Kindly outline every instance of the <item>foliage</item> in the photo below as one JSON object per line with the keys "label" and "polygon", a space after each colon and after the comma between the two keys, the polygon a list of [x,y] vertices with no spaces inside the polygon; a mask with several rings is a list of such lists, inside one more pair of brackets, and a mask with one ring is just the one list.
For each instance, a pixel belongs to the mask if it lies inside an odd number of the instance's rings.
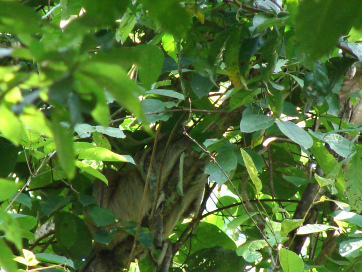
{"label": "foliage", "polygon": [[[358,0],[299,1],[295,0],[197,1],[157,0],[49,1],[0,1],[0,267],[9,272],[43,268],[47,271],[74,271],[80,268],[91,251],[93,241],[108,244],[115,233],[101,232],[92,235],[85,224],[91,219],[98,226],[105,226],[115,222],[112,212],[95,204],[91,192],[91,183],[96,179],[108,182],[102,170],[108,165],[118,168],[126,164],[135,164],[132,154],[152,141],[157,128],[161,127],[164,133],[171,133],[176,125],[181,125],[200,155],[211,159],[204,172],[209,175],[209,187],[216,183],[219,190],[214,190],[202,215],[195,220],[180,222],[169,239],[180,246],[170,271],[239,271],[252,268],[276,271],[281,268],[285,271],[361,271],[361,192],[361,146],[358,141],[361,129],[361,80],[362,2]],[[152,249],[152,237],[147,229],[142,228],[138,240]],[[133,271],[152,271],[151,263],[145,259],[132,266]],[[207,131],[208,127],[226,121],[227,131]],[[137,224],[130,222],[125,231],[134,235]],[[177,192],[182,195],[182,177],[189,174],[181,171]],[[352,76],[345,75],[351,68],[358,71]],[[180,165],[190,159],[183,153]]]}

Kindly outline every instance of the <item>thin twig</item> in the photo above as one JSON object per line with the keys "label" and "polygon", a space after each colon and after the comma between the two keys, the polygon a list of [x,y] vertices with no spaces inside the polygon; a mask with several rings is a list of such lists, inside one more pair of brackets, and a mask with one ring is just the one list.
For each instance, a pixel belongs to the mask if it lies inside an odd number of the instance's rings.
{"label": "thin twig", "polygon": [[35,172],[31,174],[24,186],[21,189],[17,194],[12,200],[5,210],[6,211],[8,211],[12,205],[17,199],[20,195],[25,189],[27,187],[28,187],[32,180],[37,176],[40,171],[49,160],[56,154],[56,150],[55,150],[46,158],[45,158],[41,164]]}
{"label": "thin twig", "polygon": [[48,11],[45,15],[40,18],[43,20],[44,20],[50,17],[51,14],[57,9],[61,6],[61,3],[58,4]]}

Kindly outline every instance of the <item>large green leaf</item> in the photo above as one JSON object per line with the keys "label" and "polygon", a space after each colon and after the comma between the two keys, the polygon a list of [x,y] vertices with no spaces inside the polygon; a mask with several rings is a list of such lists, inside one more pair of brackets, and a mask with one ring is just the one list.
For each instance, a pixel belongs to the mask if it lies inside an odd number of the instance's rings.
{"label": "large green leaf", "polygon": [[356,238],[358,239],[351,239],[346,241],[342,241],[339,247],[339,252],[342,257],[350,258],[349,257],[355,258],[359,256],[360,254],[360,249],[362,246],[362,239],[360,238]]}
{"label": "large green leaf", "polygon": [[255,187],[257,193],[259,193],[261,191],[262,187],[262,183],[258,176],[258,172],[256,168],[253,160],[249,154],[244,150],[241,147],[240,150],[246,167],[249,175]]}
{"label": "large green leaf", "polygon": [[266,241],[264,240],[252,240],[254,241],[250,241],[246,242],[237,248],[236,251],[237,255],[242,256],[246,261],[251,263],[254,262],[262,257],[262,254],[258,251],[268,245]]}
{"label": "large green leaf", "polygon": [[74,264],[72,260],[65,257],[49,253],[38,253],[37,252],[36,257],[39,261],[42,261],[50,263],[61,264],[72,267],[74,268]]}
{"label": "large green leaf", "polygon": [[14,272],[18,271],[17,266],[14,260],[13,259],[13,255],[10,249],[2,238],[0,238],[0,253],[1,251],[0,258],[0,267],[4,268],[7,272]]}
{"label": "large green leaf", "polygon": [[89,61],[81,66],[81,72],[94,79],[100,88],[106,88],[122,106],[124,106],[138,117],[144,119],[144,117],[140,103],[140,102],[137,96],[141,94],[141,92],[138,86],[135,81],[130,79],[124,69],[118,65],[112,63],[93,61]]}
{"label": "large green leaf", "polygon": [[91,160],[106,161],[127,162],[129,162],[135,164],[135,163],[132,157],[128,155],[121,155],[111,151],[105,148],[99,147],[95,147],[86,149],[80,151],[79,155],[79,159]]}
{"label": "large green leaf", "polygon": [[93,168],[89,165],[85,163],[80,161],[76,161],[75,164],[78,168],[96,178],[103,181],[104,182],[108,185],[108,181],[106,177],[100,172],[97,170]]}
{"label": "large green leaf", "polygon": [[75,216],[73,214],[65,212],[60,212],[55,215],[54,223],[55,221],[55,236],[58,242],[62,247],[69,248],[73,245],[77,237],[76,228]]}
{"label": "large green leaf", "polygon": [[215,181],[220,185],[228,181],[228,178],[231,179],[236,168],[237,164],[237,159],[236,155],[231,151],[233,150],[229,150],[229,152],[223,152],[219,154],[216,158],[218,165],[214,162],[210,162],[207,166],[204,173],[210,175],[209,178],[210,180]]}
{"label": "large green leaf", "polygon": [[5,179],[0,178],[0,201],[4,201],[12,197],[13,197],[20,187],[20,184],[15,182],[11,180]]}
{"label": "large green leaf", "polygon": [[313,140],[311,136],[305,131],[292,122],[288,121],[283,122],[277,119],[276,122],[279,128],[282,132],[284,134],[290,139],[295,142],[307,149],[311,147],[313,144]]}
{"label": "large green leaf", "polygon": [[346,181],[345,185],[346,191],[347,198],[348,196],[349,204],[359,213],[360,213],[362,209],[362,201],[361,197],[362,193],[362,185],[361,181],[362,173],[362,162],[361,158],[357,155],[354,155],[353,157],[348,163],[347,169],[345,175]]}
{"label": "large green leaf", "polygon": [[5,33],[12,33],[21,36],[26,36],[30,34],[35,34],[39,33],[39,26],[38,22],[40,21],[40,16],[36,13],[30,8],[23,5],[19,2],[11,1],[0,1],[0,32]]}
{"label": "large green leaf", "polygon": [[273,117],[260,114],[250,114],[242,117],[240,124],[240,130],[241,132],[250,133],[259,130],[268,128],[274,124],[274,119]]}
{"label": "large green leaf", "polygon": [[344,0],[346,1],[334,0],[317,1],[311,0],[305,0],[300,2],[298,14],[296,18],[296,35],[303,49],[310,54],[310,59],[316,59],[328,53],[337,43],[339,37],[348,34],[356,17],[360,17],[359,14],[362,7],[362,2],[359,0]]}
{"label": "large green leaf", "polygon": [[2,233],[4,233],[2,236],[13,243],[16,247],[19,251],[22,247],[22,230],[19,224],[19,222],[3,209],[0,209],[0,229]]}
{"label": "large green leaf", "polygon": [[106,226],[111,224],[115,222],[115,217],[112,211],[108,210],[110,209],[102,208],[97,206],[93,206],[87,211],[98,227],[102,226]]}
{"label": "large green leaf", "polygon": [[57,155],[59,159],[59,162],[66,175],[70,179],[74,178],[75,173],[75,157],[73,145],[73,135],[72,130],[69,129],[69,124],[65,123],[67,114],[63,110],[59,108],[55,108],[52,117],[52,130],[54,135],[54,139],[57,150]]}
{"label": "large green leaf", "polygon": [[279,252],[280,263],[282,267],[284,272],[299,272],[303,271],[304,267],[304,264],[302,258],[300,257],[295,253],[291,251],[284,248],[281,248]]}
{"label": "large green leaf", "polygon": [[328,230],[335,229],[335,230],[338,229],[337,227],[328,225],[320,224],[306,224],[298,229],[297,234],[300,235],[304,235],[314,233],[316,233]]}
{"label": "large green leaf", "polygon": [[189,29],[191,21],[191,15],[187,12],[185,8],[182,8],[180,2],[177,0],[161,1],[163,0],[142,0],[141,2],[144,6],[144,8],[148,10],[151,16],[159,22],[163,29],[172,34],[178,38],[182,38],[185,34],[188,29]]}
{"label": "large green leaf", "polygon": [[21,136],[20,133],[21,129],[21,125],[18,119],[15,115],[3,101],[0,105],[0,131],[3,137],[7,138],[8,140],[12,142],[16,145],[18,145]]}
{"label": "large green leaf", "polygon": [[336,220],[348,222],[348,223],[358,225],[356,226],[362,227],[362,216],[353,212],[341,211],[337,211],[334,216],[335,221]]}
{"label": "large green leaf", "polygon": [[138,56],[139,74],[139,78],[141,82],[146,89],[150,89],[152,84],[156,82],[161,73],[164,61],[164,55],[162,51],[158,46],[152,45],[140,45],[135,48],[136,52],[134,54]]}

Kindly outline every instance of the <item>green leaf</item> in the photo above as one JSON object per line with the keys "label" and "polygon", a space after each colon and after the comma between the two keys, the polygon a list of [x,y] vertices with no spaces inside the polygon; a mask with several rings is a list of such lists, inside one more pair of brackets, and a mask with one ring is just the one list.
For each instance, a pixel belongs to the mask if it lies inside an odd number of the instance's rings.
{"label": "green leaf", "polygon": [[[190,254],[202,249],[206,248],[221,247],[225,249],[235,250],[236,248],[235,242],[223,231],[213,224],[208,223],[204,222],[200,222],[199,226],[194,233],[195,236],[189,240],[182,246],[180,250],[184,253],[184,250],[191,250]],[[177,225],[176,235],[181,235],[187,225],[188,224]],[[174,259],[176,261],[182,263],[186,260],[187,256],[183,254],[179,254],[181,255]],[[188,245],[191,243],[190,248]]]}
{"label": "green leaf", "polygon": [[50,128],[51,126],[50,122],[46,119],[45,115],[38,109],[34,107],[29,105],[23,109],[23,113],[21,114],[20,119],[26,127],[30,129],[31,128],[34,132],[47,137],[51,138],[54,136],[53,135]]}
{"label": "green leaf", "polygon": [[328,230],[335,229],[335,230],[339,228],[333,226],[321,224],[306,224],[298,229],[297,234],[299,235],[303,235],[312,233],[316,233]]}
{"label": "green leaf", "polygon": [[76,230],[76,226],[75,217],[73,214],[65,212],[59,212],[55,214],[55,220],[54,218],[55,226],[55,236],[57,240],[57,241],[61,246],[66,248],[68,249],[72,246],[73,246],[77,236]]}
{"label": "green leaf", "polygon": [[[348,34],[356,17],[359,17],[359,13],[362,8],[362,2],[359,0],[348,0],[344,1],[336,0],[328,0],[322,1],[306,0],[300,2],[298,14],[296,18],[296,35],[303,49],[308,53],[311,60],[314,60],[328,53],[337,43],[339,37]],[[330,25],[332,21],[334,25]]]}
{"label": "green leaf", "polygon": [[[32,204],[31,199],[27,194],[23,193],[22,193],[17,197],[16,201],[21,204],[26,206],[27,207],[31,209],[32,208]],[[0,187],[1,189],[1,185]]]}
{"label": "green leaf", "polygon": [[21,228],[27,231],[29,231],[35,227],[37,223],[37,219],[35,217],[27,215],[21,214],[11,214],[12,217],[15,218]]}
{"label": "green leaf", "polygon": [[21,125],[17,117],[11,111],[6,105],[3,101],[0,105],[0,131],[3,137],[7,138],[10,141],[17,145],[19,144],[20,138]]}
{"label": "green leaf", "polygon": [[225,249],[221,247],[215,247],[211,248],[207,248],[199,250],[190,255],[186,263],[189,271],[198,272],[206,271],[215,272],[221,272],[242,271],[245,264],[241,257],[236,255],[235,251],[229,249]]}
{"label": "green leaf", "polygon": [[2,233],[5,233],[5,238],[15,244],[16,248],[20,250],[22,247],[22,230],[19,225],[18,221],[12,217],[9,213],[2,209],[0,209],[0,229]]}
{"label": "green leaf", "polygon": [[88,211],[88,213],[94,221],[98,227],[105,226],[109,225],[115,222],[115,217],[113,213],[113,212],[108,209],[99,207],[97,206],[92,206]]}
{"label": "green leaf", "polygon": [[179,177],[177,185],[177,193],[181,196],[183,196],[183,167],[184,163],[185,153],[183,152],[180,157],[179,168]]}
{"label": "green leaf", "polygon": [[130,79],[125,71],[119,65],[111,63],[102,62],[101,58],[100,61],[90,61],[83,64],[81,68],[81,72],[90,77],[93,78],[100,88],[106,88],[122,106],[124,106],[138,117],[144,119],[144,117],[140,103],[137,95],[141,94],[140,90],[138,86],[135,81]]}
{"label": "green leaf", "polygon": [[210,79],[210,78],[202,76],[203,75],[198,74],[194,74],[192,79],[191,81],[191,85],[192,91],[196,94],[199,99],[206,96],[212,88],[214,85]]}
{"label": "green leaf", "polygon": [[250,115],[243,116],[243,117],[240,123],[240,131],[242,132],[249,133],[257,131],[262,129],[266,129],[273,125],[274,123],[274,119],[273,117],[259,114],[248,114]]}
{"label": "green leaf", "polygon": [[0,178],[0,201],[4,201],[12,197],[13,197],[20,187],[20,184],[10,180]]}
{"label": "green leaf", "polygon": [[86,149],[80,151],[79,155],[79,159],[90,160],[107,161],[124,162],[128,162],[134,164],[136,164],[135,163],[132,157],[128,155],[121,155],[111,151],[105,148],[99,147],[95,147]]}
{"label": "green leaf", "polygon": [[[258,214],[258,212],[249,212],[249,214],[245,214],[237,217],[229,223],[228,223],[227,227],[231,229],[235,229],[241,225],[246,221],[256,214]],[[250,217],[249,215],[250,213]]]}
{"label": "green leaf", "polygon": [[152,114],[149,113],[152,113],[167,110],[166,105],[166,103],[160,100],[156,99],[146,99],[141,102],[144,111],[147,115],[147,119],[150,123],[154,123],[159,120],[166,121],[173,115],[170,113],[164,112]]}
{"label": "green leaf", "polygon": [[59,162],[67,177],[71,180],[75,175],[75,157],[73,145],[73,132],[65,122],[67,114],[57,106],[52,114],[52,130],[54,135],[54,139],[57,150],[57,155]]}
{"label": "green leaf", "polygon": [[238,256],[242,256],[246,261],[252,263],[257,260],[261,258],[262,258],[262,254],[257,251],[268,245],[266,241],[264,240],[254,240],[252,241],[248,241],[243,244],[236,249],[236,252]]}
{"label": "green leaf", "polygon": [[164,56],[162,50],[158,46],[152,45],[140,45],[136,47],[138,59],[139,71],[139,78],[141,82],[146,89],[150,89],[152,84],[157,81],[161,73],[164,61]]}
{"label": "green leaf", "polygon": [[5,138],[0,138],[0,154],[6,154],[6,156],[1,156],[0,159],[0,177],[6,178],[13,170],[16,164],[17,159],[19,150],[18,148]]}
{"label": "green leaf", "polygon": [[124,17],[123,17],[119,27],[118,28],[115,35],[117,42],[125,43],[125,42],[129,36],[130,32],[132,31],[134,27],[137,22],[137,18],[136,18],[135,14],[129,11],[129,13],[128,11]]}
{"label": "green leaf", "polygon": [[315,157],[316,160],[318,164],[326,175],[327,175],[337,166],[337,162],[335,159],[323,145],[320,141],[315,141],[311,149],[310,150]]}
{"label": "green leaf", "polygon": [[[217,209],[218,208],[221,208],[227,206],[238,203],[238,202],[234,197],[230,196],[223,196],[219,198],[216,204]],[[227,214],[231,216],[235,215],[238,209],[237,205],[226,210],[224,210]]]}
{"label": "green leaf", "polygon": [[319,185],[320,186],[322,187],[327,186],[329,190],[330,190],[332,194],[336,194],[337,192],[336,188],[335,187],[335,179],[328,178],[324,178],[319,176],[315,173],[314,176]]}
{"label": "green leaf", "polygon": [[115,231],[111,231],[109,234],[107,231],[98,231],[93,235],[94,241],[105,244],[109,244],[113,239],[115,236],[116,232]]}
{"label": "green leaf", "polygon": [[313,144],[313,140],[311,136],[305,131],[292,122],[288,121],[283,122],[277,119],[276,122],[279,128],[282,132],[284,134],[290,139],[300,145],[307,149],[311,147]]}
{"label": "green leaf", "polygon": [[341,211],[337,211],[335,214],[334,219],[336,220],[348,222],[348,223],[358,225],[356,226],[362,227],[362,216],[353,212]]}
{"label": "green leaf", "polygon": [[86,94],[90,93],[95,95],[96,99],[96,104],[94,108],[91,113],[96,122],[104,126],[108,126],[110,114],[110,110],[108,106],[106,97],[105,93],[103,89],[97,81],[92,77],[77,71],[73,73],[74,79],[74,86],[80,94]]}
{"label": "green leaf", "polygon": [[293,230],[297,228],[303,224],[304,220],[302,219],[284,219],[281,224],[281,232],[280,230],[281,236],[285,236],[288,234]]}
{"label": "green leaf", "polygon": [[360,254],[360,249],[362,246],[362,239],[360,238],[358,239],[351,239],[346,241],[342,241],[339,246],[339,253],[342,257],[351,258],[355,258],[359,256]]}
{"label": "green leaf", "polygon": [[38,260],[41,261],[58,264],[62,264],[67,266],[70,267],[74,268],[74,264],[72,260],[65,257],[49,253],[37,253],[35,255]]}
{"label": "green leaf", "polygon": [[[215,181],[220,185],[226,182],[229,178],[231,179],[236,168],[237,164],[237,158],[235,154],[230,150],[230,152],[223,152],[219,154],[216,158],[217,163],[218,162],[219,166],[213,162],[210,162],[205,169],[205,174],[211,175],[209,177],[210,180]],[[224,176],[226,174],[228,177]],[[219,167],[220,165],[221,169]]]}
{"label": "green leaf", "polygon": [[244,150],[241,147],[240,149],[241,153],[247,170],[250,177],[255,187],[257,193],[259,193],[261,191],[262,187],[262,183],[258,176],[258,173],[254,163],[252,159],[248,153]]}
{"label": "green leaf", "polygon": [[121,128],[108,127],[100,126],[92,126],[88,124],[77,124],[74,128],[75,132],[79,135],[80,138],[85,138],[90,137],[92,132],[97,132],[116,138],[125,138],[126,136],[122,130]]}
{"label": "green leaf", "polygon": [[0,267],[4,268],[7,272],[17,272],[17,266],[14,260],[13,259],[13,255],[10,249],[6,244],[3,239],[4,238],[0,238],[0,253],[1,251],[0,258]]}
{"label": "green leaf", "polygon": [[[281,91],[276,89],[271,86],[269,89],[267,99],[269,106],[272,111],[274,116],[276,117],[280,117],[280,116],[283,111],[283,103],[284,101],[283,96]],[[269,82],[272,83],[272,81]]]}
{"label": "green leaf", "polygon": [[176,46],[176,42],[171,34],[165,33],[162,37],[162,45],[164,49],[170,57],[172,57],[175,61],[176,62],[178,61],[176,53],[177,53]]}
{"label": "green leaf", "polygon": [[100,172],[89,165],[87,163],[79,161],[76,161],[75,163],[76,167],[77,167],[83,171],[106,183],[108,186],[108,181],[106,177],[101,173]]}
{"label": "green leaf", "polygon": [[330,148],[336,152],[339,155],[346,158],[353,154],[354,150],[353,151],[354,144],[349,140],[338,134],[333,133],[325,134],[324,134],[320,132],[314,132],[310,130],[308,131],[315,137],[329,144]]}
{"label": "green leaf", "polygon": [[295,253],[291,251],[284,248],[281,248],[279,252],[280,262],[284,272],[299,272],[303,271],[304,267],[304,264],[302,258],[300,257]]}
{"label": "green leaf", "polygon": [[149,11],[150,15],[158,21],[163,29],[170,33],[178,38],[182,38],[186,33],[186,32],[190,26],[191,21],[191,17],[189,13],[183,8],[181,6],[179,1],[175,0],[164,1],[160,0],[142,0],[141,2],[144,6],[145,9]]}
{"label": "green leaf", "polygon": [[162,89],[152,89],[154,90],[147,91],[146,94],[155,94],[169,97],[174,98],[176,98],[180,100],[184,100],[185,98],[183,94],[177,92],[172,90]]}
{"label": "green leaf", "polygon": [[[138,238],[138,241],[145,246],[150,249],[152,247],[153,243],[153,238],[152,234],[149,229],[145,227],[141,227]],[[137,228],[137,223],[135,222],[127,222],[126,226],[121,228],[123,229],[132,235],[135,236]]]}
{"label": "green leaf", "polygon": [[52,213],[62,208],[70,203],[71,198],[68,196],[69,197],[57,196],[44,196],[41,202],[41,205],[44,213],[48,216]]}
{"label": "green leaf", "polygon": [[[0,32],[5,33],[11,33],[16,34],[24,38],[28,35],[33,34],[38,34],[40,30],[39,26],[40,16],[30,8],[23,5],[22,3],[10,1],[0,1]],[[30,41],[27,38],[26,41]]]}
{"label": "green leaf", "polygon": [[96,201],[94,197],[89,195],[80,195],[78,201],[79,199],[79,201],[83,206],[87,206],[95,203]]}
{"label": "green leaf", "polygon": [[348,163],[347,169],[345,175],[346,180],[345,187],[345,191],[349,201],[349,203],[359,214],[362,210],[362,201],[361,197],[362,193],[362,186],[361,182],[362,172],[362,162],[361,158],[356,155],[354,155],[350,161]]}

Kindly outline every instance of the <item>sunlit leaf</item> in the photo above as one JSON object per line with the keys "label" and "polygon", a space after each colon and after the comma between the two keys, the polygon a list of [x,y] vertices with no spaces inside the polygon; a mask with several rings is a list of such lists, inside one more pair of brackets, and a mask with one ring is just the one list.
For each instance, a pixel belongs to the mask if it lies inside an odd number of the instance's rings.
{"label": "sunlit leaf", "polygon": [[362,239],[360,238],[358,239],[351,239],[346,241],[342,241],[339,247],[339,252],[342,257],[346,257],[348,258],[350,257],[355,258],[359,256],[360,254],[360,249],[362,246]]}
{"label": "sunlit leaf", "polygon": [[93,147],[95,148],[91,148],[85,149],[80,151],[78,158],[81,159],[91,160],[108,161],[129,162],[134,164],[136,164],[135,163],[132,157],[128,155],[121,155],[111,151],[105,148],[99,147]]}
{"label": "sunlit leaf", "polygon": [[313,140],[309,134],[301,128],[292,122],[288,121],[283,122],[277,119],[276,122],[279,128],[288,138],[302,146],[307,149],[311,147],[313,144]]}
{"label": "sunlit leaf", "polygon": [[248,153],[244,150],[241,147],[240,150],[246,167],[249,175],[255,187],[257,193],[259,193],[261,191],[262,187],[262,183],[258,176],[258,173],[254,163],[252,159]]}
{"label": "sunlit leaf", "polygon": [[284,272],[299,272],[303,271],[304,267],[304,264],[302,258],[292,251],[288,250],[284,248],[281,248],[279,252],[280,263],[282,267]]}
{"label": "sunlit leaf", "polygon": [[308,224],[299,228],[297,232],[298,235],[303,235],[312,233],[316,233],[332,229],[338,229],[338,228],[333,226],[320,224]]}

